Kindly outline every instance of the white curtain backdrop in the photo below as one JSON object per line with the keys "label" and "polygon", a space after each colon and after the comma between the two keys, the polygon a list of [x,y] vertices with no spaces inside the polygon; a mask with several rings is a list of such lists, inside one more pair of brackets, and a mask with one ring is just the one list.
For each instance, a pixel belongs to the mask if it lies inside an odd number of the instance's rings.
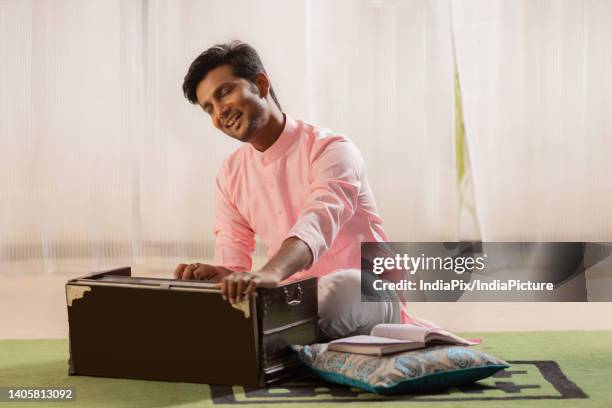
{"label": "white curtain backdrop", "polygon": [[138,174],[139,153],[143,137],[141,107],[143,86],[138,73],[142,67],[142,40],[140,24],[139,2],[104,1],[70,1],[0,1],[0,48],[2,64],[0,70],[0,141],[0,185],[2,189],[0,208],[0,263],[3,272],[53,271],[76,259],[86,259],[90,265],[104,264],[108,259],[131,256],[139,241]]}
{"label": "white curtain backdrop", "polygon": [[240,38],[258,49],[286,113],[349,135],[365,153],[371,181],[389,234],[394,239],[457,239],[457,205],[454,176],[452,59],[448,1],[296,1],[246,0],[229,3],[206,1],[9,0],[0,2],[1,99],[0,202],[0,270],[2,274],[84,272],[113,265],[153,263],[169,270],[177,261],[206,260],[212,255],[213,184],[218,165],[238,145],[214,129],[207,116],[184,99],[180,85],[189,64],[202,50],[216,43]]}
{"label": "white curtain backdrop", "polygon": [[397,241],[453,241],[458,239],[458,213],[454,137],[454,108],[453,61],[449,6],[447,1],[360,1],[346,0],[342,1],[317,1],[310,4],[309,66],[310,110],[314,121],[338,130],[350,136],[364,152],[370,181],[390,239]]}
{"label": "white curtain backdrop", "polygon": [[612,241],[612,74],[612,3],[605,0],[547,0],[543,1],[521,0],[452,0],[452,16],[463,102],[466,132],[471,162],[477,212],[483,240],[538,241]]}
{"label": "white curtain backdrop", "polygon": [[612,73],[612,5],[603,1],[529,2],[425,0],[299,0],[242,0],[229,3],[195,0],[0,0],[0,276],[40,273],[81,273],[116,265],[151,266],[169,272],[178,261],[207,260],[212,254],[213,185],[219,163],[238,145],[214,129],[206,115],[183,99],[181,83],[188,66],[201,51],[216,43],[240,38],[258,49],[286,114],[347,134],[365,154],[369,177],[389,236],[396,241],[456,240],[461,237],[455,154],[454,43],[460,78],[477,213],[484,239],[612,240],[611,148]]}

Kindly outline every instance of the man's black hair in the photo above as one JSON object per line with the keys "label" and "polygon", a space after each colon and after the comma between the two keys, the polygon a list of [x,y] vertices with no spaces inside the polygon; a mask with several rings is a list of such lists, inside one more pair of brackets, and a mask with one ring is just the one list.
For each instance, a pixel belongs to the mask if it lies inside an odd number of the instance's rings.
{"label": "man's black hair", "polygon": [[[191,64],[183,82],[183,91],[186,98],[193,104],[197,104],[196,87],[205,77],[210,71],[222,65],[227,64],[231,66],[235,76],[246,79],[255,84],[255,80],[257,73],[266,72],[259,56],[255,49],[248,44],[238,41],[234,41],[229,43],[218,44],[202,52]],[[269,92],[276,105],[281,109],[280,104],[271,85],[270,86]]]}

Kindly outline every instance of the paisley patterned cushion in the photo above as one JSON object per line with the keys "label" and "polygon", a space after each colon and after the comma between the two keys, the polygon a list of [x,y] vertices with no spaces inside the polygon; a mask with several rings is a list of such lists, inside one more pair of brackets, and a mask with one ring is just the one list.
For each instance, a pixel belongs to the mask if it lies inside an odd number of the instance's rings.
{"label": "paisley patterned cushion", "polygon": [[457,346],[437,346],[379,357],[331,351],[327,351],[327,344],[315,344],[310,346],[292,346],[301,360],[323,379],[333,382],[357,387],[372,392],[388,394],[433,390],[470,383],[489,376],[502,369],[509,367],[508,363],[475,349]]}

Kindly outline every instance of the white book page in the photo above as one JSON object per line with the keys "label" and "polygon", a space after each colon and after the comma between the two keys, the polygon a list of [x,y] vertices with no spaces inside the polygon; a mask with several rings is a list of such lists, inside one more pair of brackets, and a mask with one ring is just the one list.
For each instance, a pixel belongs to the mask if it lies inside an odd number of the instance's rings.
{"label": "white book page", "polygon": [[429,329],[410,324],[378,324],[372,329],[371,334],[373,336],[384,337],[393,339],[406,340],[424,343],[429,330]]}
{"label": "white book page", "polygon": [[380,337],[364,335],[359,335],[346,338],[338,339],[330,342],[330,344],[353,344],[360,345],[358,344],[369,345],[376,345],[399,344],[403,344],[412,343],[415,341],[407,340],[401,340],[390,338],[384,337]]}
{"label": "white book page", "polygon": [[470,341],[447,331],[443,330],[433,330],[426,337],[428,341],[437,340],[442,340],[454,343],[466,345],[475,345],[479,343]]}

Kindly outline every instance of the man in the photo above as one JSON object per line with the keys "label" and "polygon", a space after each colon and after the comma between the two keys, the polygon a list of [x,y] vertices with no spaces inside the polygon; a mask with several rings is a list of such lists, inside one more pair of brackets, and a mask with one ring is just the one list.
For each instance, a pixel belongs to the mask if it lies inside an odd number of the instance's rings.
{"label": "man", "polygon": [[[215,265],[200,264],[180,264],[175,271],[176,279],[207,279],[219,282],[223,298],[233,303],[251,296],[257,287],[273,287],[284,281],[313,277],[319,278],[319,308],[321,332],[329,338],[368,331],[375,323],[400,321],[398,303],[360,303],[360,242],[365,241],[387,241],[365,173],[363,158],[357,148],[345,137],[292,118],[283,113],[263,65],[256,51],[240,41],[215,46],[203,52],[191,64],[183,84],[184,94],[191,103],[199,105],[210,117],[214,126],[227,135],[245,143],[223,163],[216,180],[215,247]],[[268,262],[258,271],[251,271],[255,233],[261,238],[267,247]]]}

